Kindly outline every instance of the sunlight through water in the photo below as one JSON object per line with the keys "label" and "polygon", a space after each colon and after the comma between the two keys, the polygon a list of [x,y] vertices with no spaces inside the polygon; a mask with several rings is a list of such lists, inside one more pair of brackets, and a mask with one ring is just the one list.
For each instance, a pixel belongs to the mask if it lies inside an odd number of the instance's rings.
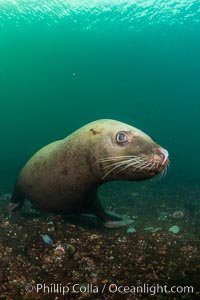
{"label": "sunlight through water", "polygon": [[138,31],[148,25],[152,25],[160,23],[166,23],[173,26],[174,22],[181,24],[186,22],[197,23],[199,22],[200,9],[199,1],[189,0],[168,1],[142,0],[130,0],[126,1],[120,0],[111,1],[101,0],[95,0],[91,1],[87,0],[58,0],[60,1],[52,0],[28,0],[0,0],[0,26],[3,27],[7,26],[9,21],[13,24],[14,21],[17,27],[25,23],[31,23],[37,20],[42,21],[51,26],[62,21],[71,23],[72,27],[78,23],[81,29],[90,29],[103,26],[105,31],[105,27],[109,28],[109,27],[121,29],[126,28]]}

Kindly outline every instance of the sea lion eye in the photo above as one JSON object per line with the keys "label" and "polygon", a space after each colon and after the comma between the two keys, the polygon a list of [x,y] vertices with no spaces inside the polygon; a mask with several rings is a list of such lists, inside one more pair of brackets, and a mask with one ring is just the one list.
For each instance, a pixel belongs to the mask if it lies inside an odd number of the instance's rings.
{"label": "sea lion eye", "polygon": [[119,132],[116,137],[117,142],[120,143],[127,141],[128,138],[126,133],[124,132]]}

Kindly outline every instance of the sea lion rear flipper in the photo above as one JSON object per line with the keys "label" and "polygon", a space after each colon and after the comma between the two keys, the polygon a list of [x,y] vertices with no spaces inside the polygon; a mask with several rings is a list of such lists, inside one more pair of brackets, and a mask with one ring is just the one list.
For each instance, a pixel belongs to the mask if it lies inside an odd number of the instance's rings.
{"label": "sea lion rear flipper", "polygon": [[9,212],[13,212],[19,210],[23,206],[25,198],[23,194],[21,192],[17,186],[18,185],[15,185],[8,207]]}

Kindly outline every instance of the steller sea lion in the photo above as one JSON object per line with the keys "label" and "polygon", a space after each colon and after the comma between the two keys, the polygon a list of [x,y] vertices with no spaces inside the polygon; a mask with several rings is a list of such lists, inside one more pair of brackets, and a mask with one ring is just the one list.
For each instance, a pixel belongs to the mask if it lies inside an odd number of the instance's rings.
{"label": "steller sea lion", "polygon": [[62,140],[56,141],[44,147],[34,154],[25,165],[19,175],[15,185],[9,206],[9,211],[14,211],[20,209],[24,202],[25,198],[28,198],[35,208],[46,211],[70,214],[71,213],[91,213],[100,218],[106,227],[120,227],[132,223],[133,220],[117,217],[104,211],[97,194],[98,187],[102,184],[109,181],[119,180],[136,181],[150,178],[166,169],[168,162],[168,152],[160,146],[155,143],[149,136],[138,129],[127,124],[115,120],[103,119],[89,123],[77,130]]}

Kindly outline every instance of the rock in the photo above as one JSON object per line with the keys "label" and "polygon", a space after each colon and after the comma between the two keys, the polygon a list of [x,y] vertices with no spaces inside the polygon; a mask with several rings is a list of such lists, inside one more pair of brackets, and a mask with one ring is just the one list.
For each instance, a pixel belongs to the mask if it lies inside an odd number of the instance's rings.
{"label": "rock", "polygon": [[179,226],[173,225],[175,226],[170,227],[168,231],[173,233],[176,234],[180,232],[180,230]]}
{"label": "rock", "polygon": [[53,245],[54,243],[50,236],[48,235],[41,235],[44,242],[50,245]]}
{"label": "rock", "polygon": [[152,226],[148,227],[145,227],[144,230],[147,231],[154,231],[154,227]]}
{"label": "rock", "polygon": [[184,216],[184,212],[180,210],[173,212],[171,216],[174,218],[179,219],[177,218],[182,218]]}
{"label": "rock", "polygon": [[136,233],[136,229],[132,227],[127,229],[127,233]]}
{"label": "rock", "polygon": [[167,212],[160,212],[158,219],[158,220],[163,221],[167,220],[168,216]]}

